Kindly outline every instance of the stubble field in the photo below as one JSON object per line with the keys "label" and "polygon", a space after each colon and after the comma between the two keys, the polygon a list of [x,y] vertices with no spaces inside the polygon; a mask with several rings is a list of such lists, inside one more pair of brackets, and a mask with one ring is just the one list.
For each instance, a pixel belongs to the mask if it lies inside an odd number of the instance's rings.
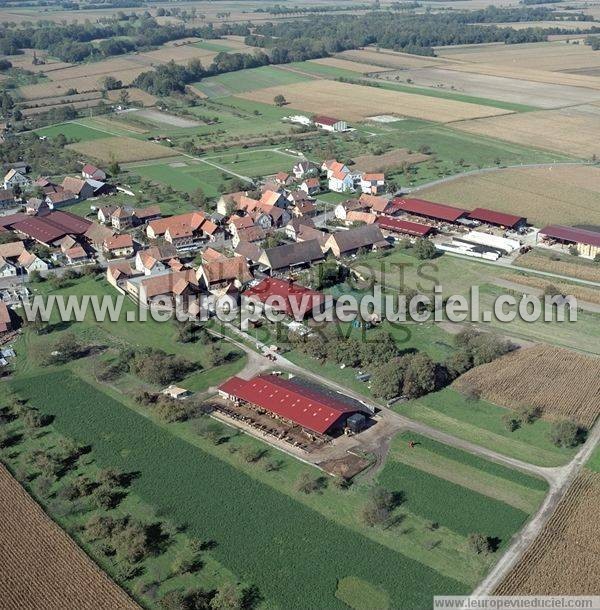
{"label": "stubble field", "polygon": [[573,225],[580,224],[600,225],[600,167],[585,165],[560,165],[551,167],[503,169],[464,177],[419,191],[423,198],[438,202],[474,207],[480,206],[485,201],[485,207],[497,211],[525,216],[531,222],[539,226],[552,223]]}
{"label": "stubble field", "polygon": [[139,606],[135,603],[93,563],[62,529],[51,520],[11,475],[4,466],[0,464],[0,555],[2,559],[2,578],[0,582],[0,606],[5,610],[21,610],[34,607],[49,610],[63,610],[68,607],[83,610],[139,610]]}
{"label": "stubble field", "polygon": [[597,507],[600,501],[600,474],[585,470],[579,475],[545,527],[517,564],[495,591],[494,595],[596,595],[600,565],[600,544],[597,534],[599,523]]}
{"label": "stubble field", "polygon": [[377,114],[392,114],[445,123],[483,117],[494,117],[508,113],[505,110],[462,102],[339,82],[320,80],[317,87],[309,87],[304,83],[292,84],[285,87],[273,87],[245,93],[240,96],[246,99],[271,104],[275,95],[284,94],[289,107],[314,113],[325,114],[351,121],[362,120],[369,116],[377,109]]}
{"label": "stubble field", "polygon": [[524,406],[538,407],[546,419],[569,418],[588,428],[592,426],[600,412],[600,360],[561,348],[541,344],[530,348],[523,348],[506,355],[490,364],[483,365],[470,370],[459,378],[454,384],[458,391],[472,389],[483,398],[495,404],[513,408]]}
{"label": "stubble field", "polygon": [[172,152],[166,147],[150,142],[122,136],[116,137],[106,137],[92,141],[80,142],[69,145],[69,148],[87,157],[93,158],[102,162],[108,163],[114,160],[120,163],[163,158],[172,156]]}

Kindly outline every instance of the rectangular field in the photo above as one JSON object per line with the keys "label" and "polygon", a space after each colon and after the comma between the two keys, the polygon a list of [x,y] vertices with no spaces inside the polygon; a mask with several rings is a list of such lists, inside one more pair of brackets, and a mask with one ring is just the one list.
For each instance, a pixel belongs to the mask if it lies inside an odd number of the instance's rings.
{"label": "rectangular field", "polygon": [[559,256],[559,260],[552,260],[550,257],[551,253],[556,255],[556,252],[542,249],[535,249],[517,258],[515,264],[519,266],[541,271],[548,272],[600,283],[600,270],[597,264],[592,261],[578,258],[566,253]]}
{"label": "rectangular field", "polygon": [[[285,89],[277,92],[286,95],[287,86],[308,81],[311,77],[273,66],[263,66],[261,67],[228,73],[206,78],[193,86],[209,97],[223,97],[264,88],[277,87],[285,87]],[[269,102],[273,102],[274,93]]]}
{"label": "rectangular field", "polygon": [[0,604],[4,610],[20,610],[24,608],[43,608],[47,610],[63,610],[68,607],[80,610],[139,610],[139,606],[106,575],[73,541],[61,528],[52,521],[11,475],[4,465],[0,465],[0,555],[4,563],[2,578],[0,582]]}
{"label": "rectangular field", "polygon": [[539,226],[551,223],[573,225],[579,224],[600,225],[600,168],[594,166],[558,165],[554,167],[514,169],[505,169],[463,177],[419,191],[420,196],[429,200],[472,208],[483,205],[487,208],[502,212],[525,216],[531,222]]}
{"label": "rectangular field", "polygon": [[150,142],[136,139],[124,136],[111,136],[97,140],[77,143],[68,146],[73,150],[84,155],[106,163],[115,160],[118,162],[129,162],[161,158],[172,156],[172,151],[167,147]]}
{"label": "rectangular field", "polygon": [[583,105],[577,107],[500,116],[456,123],[455,128],[471,133],[498,138],[525,145],[530,145],[562,153],[588,158],[600,154],[600,107],[593,105]]}
{"label": "rectangular field", "polygon": [[499,405],[514,408],[524,405],[538,407],[546,419],[570,418],[590,429],[600,412],[600,360],[561,348],[544,345],[538,345],[530,348],[521,348],[493,362],[472,369],[460,377],[453,384],[458,390],[474,390],[483,398]]}
{"label": "rectangular field", "polygon": [[[294,609],[310,607],[340,607],[335,597],[336,584],[340,578],[353,575],[387,591],[392,607],[430,608],[432,591],[454,594],[466,593],[465,585],[444,577],[428,567],[331,520],[184,440],[68,373],[60,372],[16,381],[14,387],[45,411],[55,416],[54,426],[64,434],[92,445],[98,464],[140,474],[131,484],[131,491],[153,506],[175,524],[185,524],[189,536],[217,541],[212,554],[223,565],[245,580],[254,583],[269,605]],[[357,555],[364,561],[356,562]]]}
{"label": "rectangular field", "polygon": [[79,142],[85,142],[99,140],[107,137],[109,135],[100,130],[91,128],[79,123],[68,122],[62,124],[41,128],[36,130],[36,133],[41,136],[52,138],[62,133],[66,138],[76,140]]}
{"label": "rectangular field", "polygon": [[597,533],[600,522],[597,508],[600,501],[600,473],[582,470],[544,528],[505,579],[494,591],[493,595],[598,595],[598,572],[600,568],[600,545],[598,541]]}
{"label": "rectangular field", "polygon": [[352,121],[362,120],[373,115],[375,108],[377,114],[388,114],[411,117],[445,123],[482,117],[493,117],[507,113],[508,111],[500,109],[457,101],[441,99],[402,92],[332,81],[320,80],[317,86],[311,87],[304,83],[288,85],[283,92],[277,87],[262,89],[242,94],[243,98],[271,104],[274,96],[280,93],[284,94],[289,107],[308,112],[325,114]]}

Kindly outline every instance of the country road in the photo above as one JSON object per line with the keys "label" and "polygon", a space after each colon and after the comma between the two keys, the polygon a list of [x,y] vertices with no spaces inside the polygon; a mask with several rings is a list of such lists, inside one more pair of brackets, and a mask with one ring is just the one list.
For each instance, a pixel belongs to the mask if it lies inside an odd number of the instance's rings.
{"label": "country road", "polygon": [[[470,595],[490,595],[509,573],[539,534],[545,525],[596,447],[600,444],[600,420],[591,430],[585,443],[569,463],[560,467],[542,467],[500,454],[485,447],[464,440],[403,416],[388,408],[370,401],[363,396],[324,377],[296,365],[280,354],[276,354],[276,361],[269,360],[250,347],[243,340],[254,343],[261,349],[269,348],[228,323],[228,329],[240,337],[240,341],[223,334],[211,331],[215,334],[233,343],[245,351],[249,356],[249,363],[242,372],[242,376],[249,377],[277,366],[294,374],[310,378],[324,386],[346,395],[366,405],[379,411],[379,425],[391,428],[394,433],[409,430],[470,453],[545,479],[549,484],[549,492],[538,510],[521,530],[513,538],[508,548],[491,570]],[[377,464],[373,467],[381,467],[385,461],[388,445],[384,442],[381,451],[377,453]]]}

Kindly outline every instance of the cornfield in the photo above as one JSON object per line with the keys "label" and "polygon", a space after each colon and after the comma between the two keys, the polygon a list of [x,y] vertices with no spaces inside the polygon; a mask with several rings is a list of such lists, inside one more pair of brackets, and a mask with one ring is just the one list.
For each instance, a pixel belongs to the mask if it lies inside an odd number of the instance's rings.
{"label": "cornfield", "polygon": [[494,595],[596,595],[598,587],[598,574],[600,570],[600,544],[597,533],[600,522],[597,509],[600,498],[600,474],[586,470],[579,475],[540,534],[506,578],[494,591]]}
{"label": "cornfield", "polygon": [[87,556],[43,511],[10,474],[4,466],[0,464],[0,556],[2,560],[2,578],[0,582],[0,606],[5,610],[22,610],[26,608],[43,608],[47,610],[139,610],[139,606],[132,600],[95,565]]}
{"label": "cornfield", "polygon": [[566,349],[544,345],[539,345],[515,351],[493,362],[472,369],[453,383],[459,391],[474,390],[483,398],[495,404],[511,408],[522,406],[532,406],[540,408],[544,417],[550,419],[569,418],[588,428],[594,423],[600,411],[600,359],[589,357]]}

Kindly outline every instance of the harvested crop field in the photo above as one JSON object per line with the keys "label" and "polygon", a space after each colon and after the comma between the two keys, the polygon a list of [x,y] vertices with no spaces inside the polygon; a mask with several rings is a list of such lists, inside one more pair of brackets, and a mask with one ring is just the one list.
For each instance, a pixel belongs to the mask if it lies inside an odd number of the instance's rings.
{"label": "harvested crop field", "polygon": [[514,114],[457,123],[454,127],[474,134],[493,137],[516,143],[587,158],[593,155],[600,155],[600,106],[584,105],[571,108]]}
{"label": "harvested crop field", "polygon": [[128,59],[118,58],[114,58],[95,62],[91,62],[80,65],[75,65],[54,71],[48,75],[50,79],[54,81],[69,80],[76,78],[84,78],[84,77],[113,75],[119,79],[118,73],[126,71],[136,70],[140,71],[137,63]]}
{"label": "harvested crop field", "polygon": [[[338,116],[346,120],[361,120],[372,115],[375,107],[378,114],[388,114],[399,115],[445,123],[455,121],[466,120],[470,118],[495,116],[508,113],[505,110],[462,102],[339,82],[322,80],[317,87],[307,87],[306,83],[291,84],[283,91],[290,107],[309,112]],[[274,96],[282,92],[280,86],[244,93],[239,96],[249,100],[272,104]]]}
{"label": "harvested crop field", "polygon": [[506,355],[492,363],[475,367],[457,379],[453,384],[459,391],[474,390],[484,399],[498,405],[514,408],[524,405],[540,408],[544,417],[550,419],[569,418],[588,428],[594,423],[600,411],[600,359],[586,356],[566,349],[541,344],[530,348],[522,348]]}
{"label": "harvested crop field", "polygon": [[594,263],[577,259],[572,262],[565,260],[552,260],[549,256],[534,250],[518,257],[515,262],[515,265],[541,271],[549,272],[595,282],[600,282],[600,268]]}
{"label": "harvested crop field", "polygon": [[[579,303],[584,302],[600,305],[600,290],[566,282],[555,281],[551,278],[545,278],[534,276],[528,276],[516,274],[507,274],[498,277],[496,284],[510,288],[515,288],[515,284],[523,287],[523,292],[528,293],[542,295],[544,289],[551,285],[557,289],[563,295],[570,295],[575,297]],[[527,290],[528,287],[533,290]]]}
{"label": "harvested crop field", "polygon": [[353,157],[355,163],[353,169],[360,171],[367,172],[384,171],[390,168],[397,167],[403,163],[415,164],[427,161],[430,157],[424,154],[411,152],[407,149],[395,149],[380,155],[364,155]]}
{"label": "harvested crop field", "polygon": [[597,534],[600,523],[597,507],[600,502],[600,474],[584,470],[577,478],[542,531],[517,564],[495,591],[493,595],[596,595],[598,591],[598,573],[600,569],[600,544]]}
{"label": "harvested crop field", "polygon": [[[157,102],[157,98],[151,94],[144,91],[138,88],[131,87],[126,89],[130,100],[135,102],[139,102],[146,106],[152,106]],[[122,90],[112,90],[107,93],[108,98],[112,101],[118,101]]]}
{"label": "harvested crop field", "polygon": [[475,208],[485,202],[485,207],[496,211],[525,216],[531,222],[539,226],[546,224],[600,224],[600,167],[585,165],[559,165],[550,167],[504,169],[467,176],[419,191],[420,196],[433,201]]}
{"label": "harvested crop field", "polygon": [[191,59],[200,59],[203,66],[208,67],[218,52],[201,49],[191,44],[189,45],[183,45],[176,47],[163,47],[156,50],[137,54],[131,56],[133,61],[140,64],[148,66],[157,63],[167,63],[172,60],[177,64],[183,65],[188,63]]}
{"label": "harvested crop field", "polygon": [[597,101],[600,97],[600,90],[564,85],[532,81],[516,77],[512,78],[464,71],[443,66],[431,66],[389,71],[377,77],[381,79],[404,82],[410,79],[413,85],[444,90],[451,92],[514,103],[530,105],[534,107],[549,109]]}
{"label": "harvested crop field", "polygon": [[311,60],[312,63],[323,65],[343,70],[347,70],[364,74],[376,72],[382,72],[387,70],[387,68],[370,64],[352,61],[346,59],[329,57],[331,58],[326,58]]}
{"label": "harvested crop field", "polygon": [[115,137],[108,137],[97,140],[72,144],[68,147],[82,154],[107,163],[115,160],[118,162],[128,162],[162,158],[172,156],[170,149],[154,143],[123,136],[117,136]]}
{"label": "harvested crop field", "polygon": [[64,610],[70,608],[81,610],[139,610],[139,606],[135,603],[92,562],[88,557],[43,511],[11,475],[4,466],[0,464],[0,521],[2,532],[0,539],[0,555],[3,561],[2,576],[0,583],[0,606],[5,610],[22,610],[26,608],[43,608],[47,610]]}
{"label": "harvested crop field", "polygon": [[377,51],[373,48],[365,48],[367,49],[345,51],[338,53],[335,57],[340,59],[393,69],[432,66],[441,64],[444,65],[450,63],[445,60],[436,58],[399,53],[387,50],[383,50]]}

